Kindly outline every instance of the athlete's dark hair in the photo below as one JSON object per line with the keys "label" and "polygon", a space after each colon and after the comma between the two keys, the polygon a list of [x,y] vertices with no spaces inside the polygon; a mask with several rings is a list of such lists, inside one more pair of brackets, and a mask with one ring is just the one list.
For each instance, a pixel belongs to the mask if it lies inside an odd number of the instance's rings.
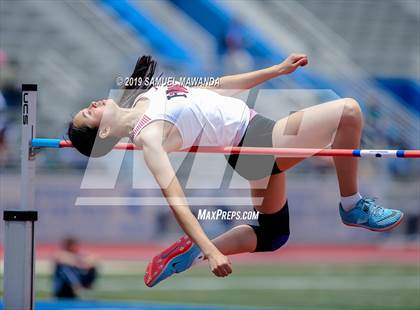
{"label": "athlete's dark hair", "polygon": [[[69,124],[67,134],[74,147],[82,154],[89,157],[100,157],[106,155],[118,142],[121,138],[113,137],[102,138],[98,137],[98,128],[91,128],[86,126],[80,127],[76,127],[71,120]],[[131,78],[143,81],[147,79],[151,80],[154,74],[157,63],[153,60],[151,56],[143,56],[138,59],[136,65],[130,77]],[[124,87],[124,91],[119,102],[119,106],[132,106],[136,97],[143,92],[147,91],[152,85],[148,86],[144,83],[132,83],[131,85]]]}
{"label": "athlete's dark hair", "polygon": [[[156,69],[157,62],[153,60],[151,56],[143,56],[140,58],[138,58],[136,65],[128,81],[130,81],[123,87],[124,91],[120,100],[119,101],[119,106],[130,107],[133,105],[134,101],[139,94],[145,92],[154,85],[151,83],[145,83],[145,79],[150,81],[153,77]],[[137,81],[138,82],[132,82]]]}
{"label": "athlete's dark hair", "polygon": [[121,138],[113,137],[102,138],[98,137],[98,128],[91,128],[86,126],[80,127],[76,127],[73,122],[69,122],[68,130],[67,134],[74,147],[82,154],[88,157],[100,157],[105,155],[111,151],[113,147],[117,144],[120,139]]}

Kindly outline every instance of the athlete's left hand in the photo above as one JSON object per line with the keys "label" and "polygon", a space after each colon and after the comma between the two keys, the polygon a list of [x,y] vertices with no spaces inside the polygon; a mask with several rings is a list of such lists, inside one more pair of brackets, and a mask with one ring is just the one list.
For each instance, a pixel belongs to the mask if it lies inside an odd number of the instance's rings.
{"label": "athlete's left hand", "polygon": [[306,54],[301,54],[293,53],[288,56],[284,61],[276,66],[278,71],[279,75],[285,74],[289,74],[295,71],[298,67],[302,67],[307,65],[308,63],[308,58]]}
{"label": "athlete's left hand", "polygon": [[211,271],[218,277],[225,277],[232,273],[231,263],[228,257],[224,255],[220,252],[216,251],[206,256],[207,257]]}

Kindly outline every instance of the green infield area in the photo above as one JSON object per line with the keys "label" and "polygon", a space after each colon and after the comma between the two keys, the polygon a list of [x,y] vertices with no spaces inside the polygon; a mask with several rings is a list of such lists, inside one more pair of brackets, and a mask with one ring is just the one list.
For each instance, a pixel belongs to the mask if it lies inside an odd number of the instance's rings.
{"label": "green infield area", "polygon": [[[338,265],[306,264],[238,264],[234,265],[234,274],[227,278],[221,279],[212,276],[204,264],[184,273],[173,276],[152,289],[146,287],[143,282],[144,263],[115,263],[102,265],[102,274],[93,290],[82,293],[82,299],[91,300],[111,300],[129,302],[147,302],[167,304],[199,304],[261,308],[288,309],[367,309],[371,310],[400,309],[420,309],[420,273],[418,265],[383,264],[379,265],[342,264]],[[47,272],[36,275],[36,296],[40,299],[48,299],[51,295],[51,280]]]}

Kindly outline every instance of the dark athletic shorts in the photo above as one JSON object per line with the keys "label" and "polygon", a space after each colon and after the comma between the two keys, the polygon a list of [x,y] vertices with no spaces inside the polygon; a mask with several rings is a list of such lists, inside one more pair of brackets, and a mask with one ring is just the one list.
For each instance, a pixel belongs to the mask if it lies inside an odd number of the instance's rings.
{"label": "dark athletic shorts", "polygon": [[[241,176],[248,180],[257,180],[272,175],[281,173],[281,170],[277,166],[274,155],[249,155],[233,154],[231,155],[225,155],[226,158],[231,167]],[[273,147],[272,142],[272,132],[276,122],[257,113],[250,121],[245,133],[238,146],[255,147]]]}

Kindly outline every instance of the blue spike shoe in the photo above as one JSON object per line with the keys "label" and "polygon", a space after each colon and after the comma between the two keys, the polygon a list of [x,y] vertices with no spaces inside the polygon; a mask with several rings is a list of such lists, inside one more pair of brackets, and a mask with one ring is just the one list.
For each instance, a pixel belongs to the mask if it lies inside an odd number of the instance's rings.
{"label": "blue spike shoe", "polygon": [[361,227],[374,231],[387,231],[392,229],[399,225],[403,218],[403,213],[398,210],[389,209],[381,207],[376,203],[375,199],[367,198],[362,198],[357,203],[355,207],[349,211],[345,211],[340,202],[339,209],[341,218],[343,223],[350,226]]}

